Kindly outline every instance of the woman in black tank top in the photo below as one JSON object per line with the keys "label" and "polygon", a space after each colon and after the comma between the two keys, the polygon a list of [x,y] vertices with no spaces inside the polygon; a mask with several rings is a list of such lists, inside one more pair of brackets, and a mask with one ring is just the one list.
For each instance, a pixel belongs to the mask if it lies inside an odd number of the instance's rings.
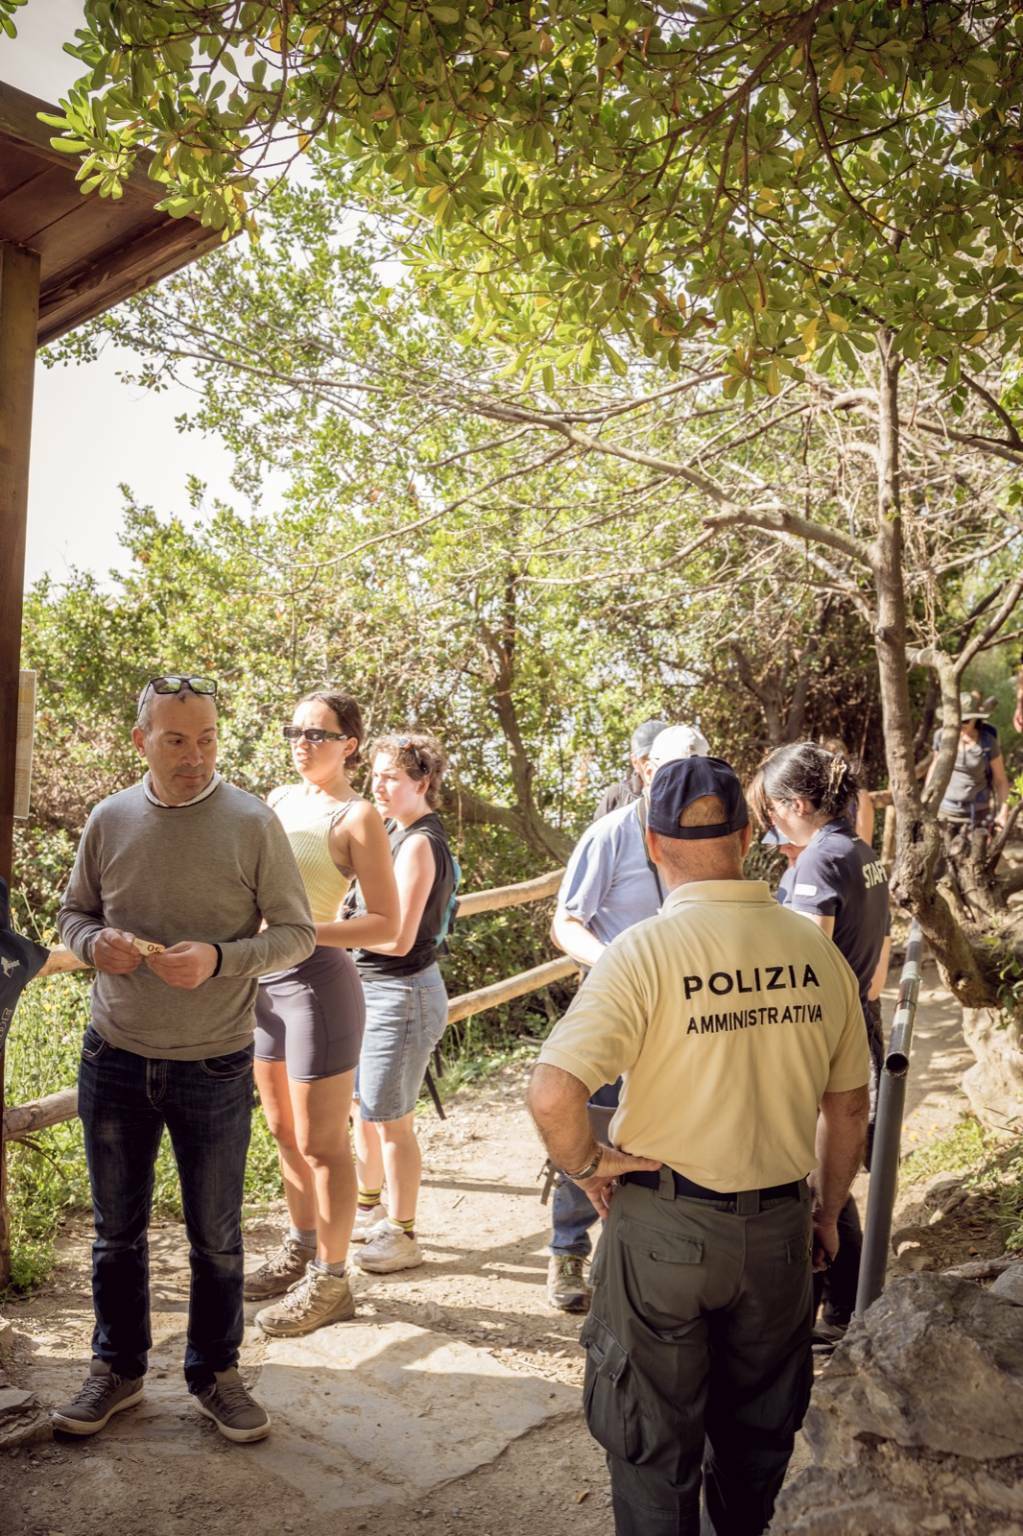
{"label": "woman in black tank top", "polygon": [[[401,913],[399,936],[391,943],[355,952],[366,1000],[366,1025],[357,1081],[358,1111],[354,1125],[361,1214],[352,1239],[366,1239],[355,1260],[367,1271],[381,1273],[412,1267],[423,1261],[414,1233],[422,1161],[414,1129],[414,1107],[432,1051],[447,1023],[447,996],[437,962],[457,881],[457,868],[435,809],[446,762],[440,743],[427,734],[382,737],[372,747],[372,795],[388,827]],[[380,1203],[383,1180],[388,1188],[386,1211]]]}

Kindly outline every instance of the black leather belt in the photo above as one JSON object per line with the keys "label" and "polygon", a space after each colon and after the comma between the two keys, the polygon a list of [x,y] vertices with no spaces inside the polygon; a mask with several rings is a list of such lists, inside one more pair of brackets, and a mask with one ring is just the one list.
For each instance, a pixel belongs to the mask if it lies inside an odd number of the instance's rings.
{"label": "black leather belt", "polygon": [[[741,1194],[756,1194],[760,1200],[771,1199],[801,1199],[802,1182],[796,1181],[751,1191],[722,1192],[699,1185],[673,1170],[668,1170],[673,1181],[676,1196],[716,1202],[736,1202]],[[632,1171],[621,1176],[621,1182],[635,1184],[657,1191],[660,1187],[661,1173],[656,1171]]]}

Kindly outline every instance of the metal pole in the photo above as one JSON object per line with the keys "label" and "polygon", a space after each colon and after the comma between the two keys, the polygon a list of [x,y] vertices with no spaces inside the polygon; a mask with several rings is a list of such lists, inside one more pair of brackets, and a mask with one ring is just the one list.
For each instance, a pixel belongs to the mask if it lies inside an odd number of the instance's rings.
{"label": "metal pole", "polygon": [[911,925],[889,1045],[880,1077],[866,1219],[855,1307],[856,1316],[862,1315],[884,1289],[898,1176],[901,1134],[913,1030],[919,992],[924,942],[918,922],[914,919]]}
{"label": "metal pole", "polygon": [[[11,884],[23,590],[32,405],[38,318],[40,264],[38,254],[0,241],[0,872]],[[4,1059],[0,1049],[0,1290],[10,1281],[10,1237],[6,1197],[6,1164],[3,1142]]]}

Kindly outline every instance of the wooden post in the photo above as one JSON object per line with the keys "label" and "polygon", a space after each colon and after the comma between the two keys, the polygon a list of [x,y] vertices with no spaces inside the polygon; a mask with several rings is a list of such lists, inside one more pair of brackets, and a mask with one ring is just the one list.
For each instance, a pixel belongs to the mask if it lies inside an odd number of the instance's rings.
{"label": "wooden post", "polygon": [[[40,264],[38,254],[0,241],[0,809],[0,873],[11,882],[18,704],[31,421],[38,318]],[[10,1238],[6,1194],[6,1162],[3,1142],[4,1060],[0,1051],[0,1289],[10,1280]]]}

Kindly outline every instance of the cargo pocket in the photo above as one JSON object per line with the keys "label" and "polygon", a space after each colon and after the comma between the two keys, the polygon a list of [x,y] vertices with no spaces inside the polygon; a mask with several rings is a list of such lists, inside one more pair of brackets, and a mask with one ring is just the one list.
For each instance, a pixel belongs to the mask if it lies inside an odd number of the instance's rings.
{"label": "cargo pocket", "polygon": [[632,1459],[637,1445],[637,1423],[635,1406],[630,1402],[628,1393],[629,1361],[627,1352],[604,1322],[591,1312],[581,1331],[580,1340],[587,1352],[584,1385],[584,1412],[590,1433],[605,1450],[617,1458],[628,1461]]}

